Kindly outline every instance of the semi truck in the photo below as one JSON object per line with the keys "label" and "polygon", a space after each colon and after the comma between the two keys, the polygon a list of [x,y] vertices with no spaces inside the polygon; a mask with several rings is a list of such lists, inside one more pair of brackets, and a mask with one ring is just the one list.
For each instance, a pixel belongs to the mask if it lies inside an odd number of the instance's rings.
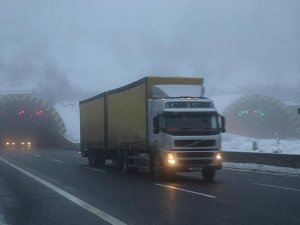
{"label": "semi truck", "polygon": [[125,86],[105,92],[80,102],[80,123],[81,155],[88,158],[89,166],[105,166],[109,163],[118,167],[127,173],[138,171],[150,172],[154,178],[161,178],[171,176],[178,172],[201,171],[204,180],[210,181],[214,178],[216,171],[222,169],[221,133],[225,131],[225,118],[217,112],[212,100],[204,97],[203,79],[190,77],[152,77],[143,78]]}

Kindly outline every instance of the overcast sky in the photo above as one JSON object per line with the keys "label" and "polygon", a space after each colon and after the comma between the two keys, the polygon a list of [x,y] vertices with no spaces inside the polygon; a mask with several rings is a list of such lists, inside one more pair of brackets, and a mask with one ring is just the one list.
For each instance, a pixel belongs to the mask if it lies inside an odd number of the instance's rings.
{"label": "overcast sky", "polygon": [[19,85],[25,82],[37,80],[44,85],[50,83],[50,79],[57,79],[49,87],[57,85],[63,90],[61,83],[69,83],[65,90],[72,87],[99,92],[123,85],[148,75],[179,76],[203,76],[208,91],[230,92],[257,85],[267,85],[284,83],[294,87],[300,83],[300,0],[128,0],[0,0],[0,74],[2,82]]}

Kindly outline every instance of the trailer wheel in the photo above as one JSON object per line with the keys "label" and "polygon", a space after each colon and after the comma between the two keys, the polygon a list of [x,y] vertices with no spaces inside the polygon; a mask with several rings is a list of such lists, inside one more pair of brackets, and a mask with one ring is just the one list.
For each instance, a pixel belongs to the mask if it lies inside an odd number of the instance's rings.
{"label": "trailer wheel", "polygon": [[122,161],[122,170],[123,172],[128,174],[129,172],[128,161],[125,157]]}
{"label": "trailer wheel", "polygon": [[94,149],[89,149],[88,152],[88,163],[90,167],[94,167],[96,163],[96,158]]}
{"label": "trailer wheel", "polygon": [[132,174],[137,172],[137,168],[129,167],[129,160],[127,154],[128,153],[125,153],[122,160],[122,165],[121,165],[122,167],[121,168],[124,173],[128,174]]}
{"label": "trailer wheel", "polygon": [[102,155],[98,155],[97,159],[96,160],[96,165],[101,166],[99,167],[104,167],[105,165],[105,157]]}
{"label": "trailer wheel", "polygon": [[203,168],[201,172],[202,172],[203,179],[206,181],[212,181],[215,175],[215,169],[209,168]]}

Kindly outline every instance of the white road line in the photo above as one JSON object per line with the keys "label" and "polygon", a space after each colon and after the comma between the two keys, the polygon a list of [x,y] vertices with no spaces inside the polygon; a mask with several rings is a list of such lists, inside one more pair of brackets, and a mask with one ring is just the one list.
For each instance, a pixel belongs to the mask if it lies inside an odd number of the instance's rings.
{"label": "white road line", "polygon": [[94,171],[105,173],[105,171],[101,170],[88,167],[85,167],[83,168],[88,169]]}
{"label": "white road line", "polygon": [[294,191],[298,191],[299,193],[300,189],[296,189],[292,188],[284,187],[271,185],[258,183],[254,183],[252,184],[262,186],[274,188],[287,190]]}
{"label": "white road line", "polygon": [[154,185],[160,186],[172,189],[181,191],[194,194],[199,195],[210,198],[216,198],[216,196],[214,196],[198,192],[188,190],[174,187],[172,186],[165,185],[157,183],[154,183]]}
{"label": "white road line", "polygon": [[39,154],[33,154],[34,158],[35,157],[41,158],[41,155]]}
{"label": "white road line", "polygon": [[6,160],[1,157],[0,156],[0,160],[10,166],[40,183],[59,194],[77,205],[90,212],[112,225],[127,225],[127,224],[108,214],[101,210],[97,208],[69,193],[52,184],[41,178],[25,170],[18,166],[13,164]]}
{"label": "white road line", "polygon": [[59,163],[63,163],[63,161],[52,158],[51,160]]}

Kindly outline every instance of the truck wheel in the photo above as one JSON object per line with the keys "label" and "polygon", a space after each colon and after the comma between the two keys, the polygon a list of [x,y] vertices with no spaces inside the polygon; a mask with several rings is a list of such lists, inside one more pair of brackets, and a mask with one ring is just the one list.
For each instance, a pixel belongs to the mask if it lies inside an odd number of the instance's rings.
{"label": "truck wheel", "polygon": [[164,170],[164,177],[168,179],[174,179],[175,177],[175,171],[170,169],[171,170]]}
{"label": "truck wheel", "polygon": [[161,161],[157,155],[156,158],[155,156],[152,162],[151,169],[151,174],[154,179],[162,179],[164,175],[164,174]]}
{"label": "truck wheel", "polygon": [[98,158],[98,164],[100,167],[104,167],[105,165],[105,157],[101,156]]}
{"label": "truck wheel", "polygon": [[215,169],[209,168],[203,168],[201,172],[202,172],[203,179],[206,181],[212,181],[215,175]]}
{"label": "truck wheel", "polygon": [[123,160],[122,165],[122,171],[127,174],[133,174],[138,172],[138,169],[137,168],[129,167],[129,165],[128,160]]}
{"label": "truck wheel", "polygon": [[96,163],[95,151],[93,149],[89,149],[88,152],[88,163],[90,167],[94,167]]}
{"label": "truck wheel", "polygon": [[129,172],[128,161],[125,157],[122,161],[122,170],[123,172],[128,174]]}

